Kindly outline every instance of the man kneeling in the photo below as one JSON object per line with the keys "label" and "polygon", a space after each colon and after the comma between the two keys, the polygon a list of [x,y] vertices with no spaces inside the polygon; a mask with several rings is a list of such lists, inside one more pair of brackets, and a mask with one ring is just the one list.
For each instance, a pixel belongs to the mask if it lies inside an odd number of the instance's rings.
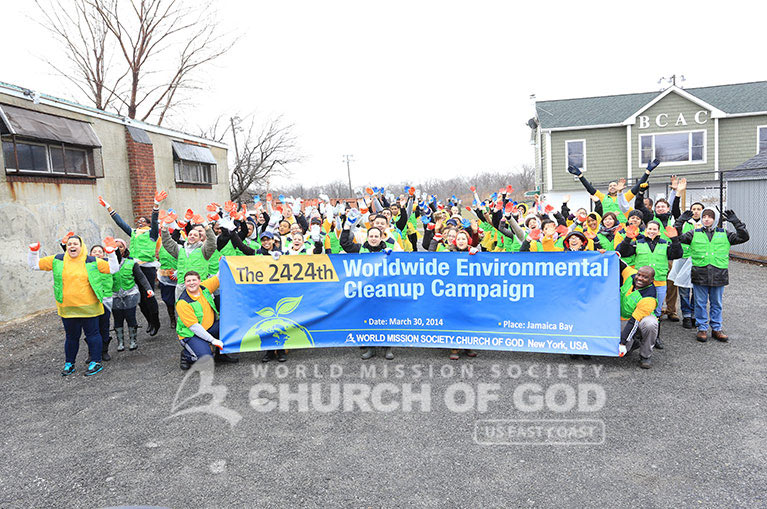
{"label": "man kneeling", "polygon": [[649,266],[643,266],[637,271],[621,261],[621,309],[622,331],[619,349],[621,356],[637,348],[640,350],[640,367],[646,369],[651,368],[651,356],[658,334],[658,321],[654,313],[657,302],[657,298],[654,285],[655,270]]}
{"label": "man kneeling", "polygon": [[200,275],[195,271],[187,271],[184,277],[185,289],[176,303],[177,325],[177,333],[183,348],[181,355],[180,367],[184,370],[189,369],[192,363],[203,357],[212,355],[211,350],[211,345],[219,349],[223,348],[223,343],[218,339],[219,333],[218,311],[212,294],[219,286],[218,276],[214,276],[201,282]]}

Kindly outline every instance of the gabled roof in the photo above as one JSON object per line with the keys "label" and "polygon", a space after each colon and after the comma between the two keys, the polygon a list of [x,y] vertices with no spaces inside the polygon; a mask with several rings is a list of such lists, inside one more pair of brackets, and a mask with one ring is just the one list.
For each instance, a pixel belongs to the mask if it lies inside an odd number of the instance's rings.
{"label": "gabled roof", "polygon": [[767,112],[767,81],[684,89],[673,87],[662,92],[651,92],[536,102],[536,111],[541,129],[551,129],[602,126],[619,126],[661,95],[676,92],[683,96],[689,95],[723,112],[724,116]]}
{"label": "gabled roof", "polygon": [[763,179],[767,178],[767,151],[763,151],[755,156],[734,168],[733,171],[727,172],[723,175],[726,180],[740,180]]}

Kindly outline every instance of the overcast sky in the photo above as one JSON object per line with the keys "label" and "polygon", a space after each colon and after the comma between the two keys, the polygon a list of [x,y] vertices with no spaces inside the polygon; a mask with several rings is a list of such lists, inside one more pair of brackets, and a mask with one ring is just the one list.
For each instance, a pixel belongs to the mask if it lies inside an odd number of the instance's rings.
{"label": "overcast sky", "polygon": [[[555,99],[659,90],[658,78],[676,73],[686,75],[686,87],[765,80],[763,23],[767,9],[758,2],[729,1],[710,8],[706,2],[658,1],[631,2],[391,1],[252,1],[224,0],[218,3],[219,17],[224,27],[241,35],[238,45],[209,71],[204,91],[195,96],[200,105],[173,121],[191,133],[221,114],[256,113],[261,118],[278,115],[293,124],[305,161],[294,167],[293,179],[313,184],[347,177],[341,154],[353,154],[352,181],[357,186],[491,171],[512,171],[534,159],[526,122],[534,113],[530,98]],[[0,80],[61,97],[77,98],[72,86],[51,72],[43,57],[62,60],[60,50],[32,19],[38,17],[32,1],[14,2],[4,0],[0,4],[5,45]]]}

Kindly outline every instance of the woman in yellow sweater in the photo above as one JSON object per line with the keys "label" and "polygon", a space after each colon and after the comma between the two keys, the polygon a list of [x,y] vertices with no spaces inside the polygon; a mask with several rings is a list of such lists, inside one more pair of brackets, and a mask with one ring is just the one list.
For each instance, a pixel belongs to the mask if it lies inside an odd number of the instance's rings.
{"label": "woman in yellow sweater", "polygon": [[65,253],[39,258],[40,242],[31,244],[28,260],[31,270],[53,271],[53,285],[58,314],[62,319],[66,334],[65,345],[65,366],[61,373],[64,377],[75,372],[74,365],[79,348],[80,334],[84,331],[91,359],[85,377],[102,371],[102,340],[99,329],[99,318],[104,312],[102,301],[111,291],[111,280],[108,288],[100,274],[108,274],[116,272],[119,268],[116,256],[114,240],[109,238],[104,241],[104,247],[108,257],[107,261],[87,255],[82,239],[78,236],[72,235],[65,239]]}

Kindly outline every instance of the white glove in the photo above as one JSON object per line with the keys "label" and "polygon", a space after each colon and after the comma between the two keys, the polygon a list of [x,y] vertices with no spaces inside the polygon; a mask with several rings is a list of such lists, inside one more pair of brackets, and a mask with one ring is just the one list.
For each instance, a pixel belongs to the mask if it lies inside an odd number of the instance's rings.
{"label": "white glove", "polygon": [[319,197],[322,201],[328,204],[330,203],[330,199],[328,195],[326,194],[320,194]]}
{"label": "white glove", "polygon": [[272,258],[276,261],[278,261],[282,254],[280,251],[273,251],[271,254]]}
{"label": "white glove", "polygon": [[314,242],[319,242],[320,238],[320,225],[311,225],[310,231],[311,233],[311,237]]}
{"label": "white glove", "polygon": [[229,216],[225,216],[218,220],[218,222],[219,226],[226,229],[231,232],[235,230],[236,226],[232,220]]}
{"label": "white glove", "polygon": [[627,352],[627,350],[626,345],[622,344],[620,344],[619,347],[619,357],[623,357]]}
{"label": "white glove", "polygon": [[223,342],[220,340],[216,339],[211,342],[212,345],[220,349],[223,349]]}

